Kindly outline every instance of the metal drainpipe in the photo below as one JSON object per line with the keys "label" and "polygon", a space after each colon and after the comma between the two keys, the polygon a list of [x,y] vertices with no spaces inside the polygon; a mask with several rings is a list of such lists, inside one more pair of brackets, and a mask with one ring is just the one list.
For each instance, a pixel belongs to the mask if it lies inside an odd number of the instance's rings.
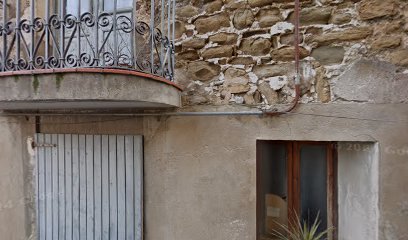
{"label": "metal drainpipe", "polygon": [[163,112],[141,113],[9,113],[11,112],[5,113],[0,113],[0,116],[112,116],[135,117],[139,117],[160,116],[246,116],[250,115],[255,116],[261,116],[265,115],[265,112],[259,111],[250,111],[232,112],[228,112],[222,111],[224,112]]}
{"label": "metal drainpipe", "polygon": [[299,0],[295,0],[295,6],[294,10],[295,18],[295,32],[294,37],[295,59],[295,70],[296,74],[295,79],[295,98],[290,106],[286,109],[282,111],[274,112],[265,112],[266,115],[273,116],[280,115],[291,111],[297,106],[300,96],[300,63],[299,36],[300,14],[300,2]]}

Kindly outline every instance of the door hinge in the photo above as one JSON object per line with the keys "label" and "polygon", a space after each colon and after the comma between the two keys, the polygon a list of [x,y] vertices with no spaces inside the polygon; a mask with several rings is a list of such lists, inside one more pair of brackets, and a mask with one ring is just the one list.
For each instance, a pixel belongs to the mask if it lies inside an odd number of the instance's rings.
{"label": "door hinge", "polygon": [[32,142],[32,147],[33,149],[37,147],[57,147],[57,144],[43,143],[38,143]]}

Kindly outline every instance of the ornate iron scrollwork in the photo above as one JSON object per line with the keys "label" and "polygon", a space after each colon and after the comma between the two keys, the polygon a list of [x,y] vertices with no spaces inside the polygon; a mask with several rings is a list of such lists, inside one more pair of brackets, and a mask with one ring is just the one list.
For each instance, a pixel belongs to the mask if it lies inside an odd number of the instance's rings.
{"label": "ornate iron scrollwork", "polygon": [[[19,19],[11,21],[4,20],[0,24],[0,35],[3,45],[0,49],[0,71],[11,71],[56,68],[91,67],[118,68],[141,71],[161,76],[169,79],[173,79],[173,72],[174,46],[171,35],[167,36],[153,24],[135,20],[131,11],[127,12],[83,12],[78,16],[74,14],[53,14],[44,18],[33,16],[26,19]],[[171,33],[167,29],[165,33]]]}

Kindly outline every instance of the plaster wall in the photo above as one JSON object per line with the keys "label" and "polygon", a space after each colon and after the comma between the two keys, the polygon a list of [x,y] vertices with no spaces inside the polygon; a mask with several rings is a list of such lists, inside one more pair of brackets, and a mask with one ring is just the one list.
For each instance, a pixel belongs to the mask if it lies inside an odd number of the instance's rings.
{"label": "plaster wall", "polygon": [[[94,133],[143,134],[145,141],[145,235],[147,240],[172,240],[187,239],[202,240],[215,239],[255,239],[256,185],[256,140],[294,140],[364,142],[371,142],[369,153],[361,152],[340,152],[339,178],[340,182],[340,239],[404,240],[408,237],[406,222],[408,215],[407,204],[408,194],[402,190],[408,183],[408,150],[408,140],[403,133],[408,132],[408,107],[404,104],[309,104],[301,105],[293,114],[276,117],[256,117],[252,116],[228,117],[150,117],[140,118],[118,117],[43,117],[42,133]],[[196,107],[188,110],[208,111],[225,110],[240,111],[244,108],[215,109],[204,107]],[[376,175],[377,163],[379,168],[377,185]],[[368,184],[367,189],[363,189],[364,184]],[[341,117],[323,117],[328,115]],[[359,211],[351,211],[360,207]]]}
{"label": "plaster wall", "polygon": [[[294,140],[364,142],[372,142],[370,152],[375,154],[340,152],[340,183],[347,192],[340,191],[340,215],[349,222],[340,221],[340,239],[404,240],[408,237],[406,222],[408,215],[408,193],[403,190],[408,183],[408,138],[403,134],[408,132],[408,107],[404,104],[366,104],[352,103],[348,104],[302,104],[293,114],[276,117],[237,116],[221,117],[125,117],[121,116],[99,117],[41,117],[41,133],[118,134],[143,134],[145,142],[144,196],[145,212],[145,240],[178,240],[183,239],[206,240],[222,240],[226,239],[255,240],[256,208],[256,140]],[[26,142],[27,138],[34,135],[35,126],[32,118],[18,118],[2,117],[0,123],[1,132],[0,139],[1,183],[0,194],[1,204],[11,202],[10,207],[0,210],[1,239],[28,239],[34,228],[32,203],[20,200],[33,192],[30,158]],[[196,107],[185,111],[246,110],[242,108],[217,109],[204,107]],[[375,157],[378,153],[378,186],[375,186]],[[376,189],[379,189],[377,206],[375,202]],[[356,212],[346,208],[358,209],[360,205],[364,209]],[[373,213],[378,205],[378,218]],[[368,189],[363,189],[363,184],[368,184]],[[341,117],[323,117],[328,115]]]}
{"label": "plaster wall", "polygon": [[338,206],[339,222],[338,227],[340,240],[367,239],[378,239],[378,223],[379,219],[378,212],[378,195],[379,191],[378,172],[378,159],[379,155],[378,148],[378,144],[361,142],[342,142],[338,144]]}
{"label": "plaster wall", "polygon": [[27,137],[32,136],[29,125],[25,124],[30,122],[25,119],[17,117],[7,117],[9,118],[0,117],[0,239],[15,240],[23,240],[30,239],[30,235],[34,230],[34,210],[33,180],[31,170],[33,168],[27,148]]}

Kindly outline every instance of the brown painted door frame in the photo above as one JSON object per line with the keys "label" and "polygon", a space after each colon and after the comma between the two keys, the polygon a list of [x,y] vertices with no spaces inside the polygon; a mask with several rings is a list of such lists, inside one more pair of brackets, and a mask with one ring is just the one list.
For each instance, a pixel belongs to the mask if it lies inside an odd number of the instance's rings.
{"label": "brown painted door frame", "polygon": [[[327,238],[333,240],[337,239],[337,224],[338,220],[337,207],[337,159],[336,142],[324,142],[302,141],[272,141],[278,143],[284,143],[287,151],[287,177],[288,185],[287,183],[288,201],[288,219],[293,219],[294,210],[299,217],[300,211],[300,150],[303,145],[326,145],[327,161],[327,226],[334,226],[334,231]],[[257,235],[257,239],[259,240],[263,226],[259,226],[259,218],[262,216],[261,211],[263,211],[261,201],[264,199],[259,195],[261,191],[261,161],[261,143],[265,140],[257,140],[257,161],[256,168],[257,175],[256,179],[257,195],[257,219],[256,223]]]}

